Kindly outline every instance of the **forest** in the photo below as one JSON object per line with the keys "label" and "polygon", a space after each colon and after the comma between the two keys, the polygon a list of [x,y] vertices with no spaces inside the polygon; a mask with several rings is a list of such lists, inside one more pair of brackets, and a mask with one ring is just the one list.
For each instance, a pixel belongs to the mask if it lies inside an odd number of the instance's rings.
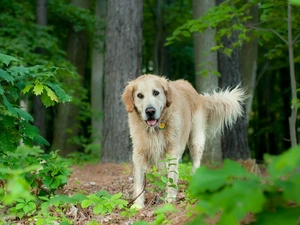
{"label": "forest", "polygon": [[[300,187],[299,166],[300,162],[298,109],[300,105],[298,97],[300,61],[300,0],[218,0],[212,1],[190,0],[50,0],[0,0],[0,212],[1,224],[216,224],[299,224],[300,199],[297,191]],[[163,189],[171,182],[164,178],[166,171],[159,172],[155,167],[146,175],[149,186],[146,197],[150,203],[139,212],[132,204],[132,164],[132,148],[127,121],[127,114],[121,96],[127,83],[143,74],[157,74],[170,80],[187,79],[200,94],[239,86],[247,92],[243,117],[239,118],[232,128],[226,128],[222,134],[207,138],[201,167],[192,177],[188,148],[184,154],[180,168],[179,196],[175,204],[165,204],[162,196],[157,202],[153,193],[165,194]],[[249,196],[245,189],[251,189],[258,194]],[[238,195],[239,201],[226,201]],[[95,179],[95,171],[102,176]],[[90,185],[84,186],[85,181]]]}

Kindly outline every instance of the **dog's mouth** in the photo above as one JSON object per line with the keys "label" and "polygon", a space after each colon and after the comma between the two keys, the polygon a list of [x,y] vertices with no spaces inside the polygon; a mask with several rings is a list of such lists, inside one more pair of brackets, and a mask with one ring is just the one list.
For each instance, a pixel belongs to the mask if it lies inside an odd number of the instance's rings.
{"label": "dog's mouth", "polygon": [[146,121],[147,125],[152,127],[156,125],[158,122],[158,120],[154,119],[150,119]]}

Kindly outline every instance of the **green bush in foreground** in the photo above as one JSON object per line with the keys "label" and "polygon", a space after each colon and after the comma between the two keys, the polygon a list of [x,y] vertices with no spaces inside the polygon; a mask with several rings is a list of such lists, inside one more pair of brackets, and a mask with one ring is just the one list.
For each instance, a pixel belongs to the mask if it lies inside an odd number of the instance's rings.
{"label": "green bush in foreground", "polygon": [[2,213],[8,209],[13,214],[21,218],[25,215],[29,216],[35,214],[38,209],[38,202],[36,201],[38,196],[49,196],[56,190],[66,184],[69,173],[68,164],[58,156],[56,152],[45,154],[43,150],[36,146],[41,144],[50,145],[47,141],[39,135],[39,131],[33,124],[33,117],[27,112],[20,107],[20,100],[30,93],[36,95],[40,95],[42,101],[46,107],[53,105],[56,103],[70,101],[71,97],[62,90],[59,85],[57,76],[68,76],[72,75],[69,71],[54,67],[49,68],[45,66],[24,67],[21,61],[14,57],[8,55],[0,54],[0,155],[0,216],[3,217]]}
{"label": "green bush in foreground", "polygon": [[205,224],[207,218],[214,218],[219,216],[218,223],[219,225],[237,224],[249,213],[253,213],[255,220],[253,223],[266,225],[270,224],[274,225],[291,224],[295,224],[299,223],[300,215],[300,197],[299,193],[300,187],[300,174],[299,170],[300,160],[300,147],[296,147],[278,156],[265,155],[265,160],[267,163],[267,177],[260,177],[250,173],[237,163],[229,160],[225,160],[223,167],[217,170],[211,170],[205,167],[199,168],[190,183],[189,190],[192,196],[197,198],[198,202],[196,208],[197,216],[191,224]]}

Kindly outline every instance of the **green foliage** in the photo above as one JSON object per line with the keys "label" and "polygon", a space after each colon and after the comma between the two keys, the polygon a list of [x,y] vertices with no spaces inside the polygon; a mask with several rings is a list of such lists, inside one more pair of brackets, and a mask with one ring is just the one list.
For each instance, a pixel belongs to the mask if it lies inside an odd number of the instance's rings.
{"label": "green foliage", "polygon": [[111,213],[117,206],[119,209],[123,209],[127,206],[128,202],[122,199],[121,200],[122,193],[119,193],[114,195],[110,195],[107,191],[101,191],[95,194],[88,195],[86,200],[82,201],[81,206],[84,208],[91,206],[93,206],[93,212],[96,214],[100,214],[104,215],[107,213]]}
{"label": "green foliage", "polygon": [[[264,222],[269,221],[268,224],[295,224],[299,218],[299,214],[300,202],[298,191],[300,187],[300,174],[297,170],[300,163],[300,146],[286,152],[280,156],[272,156],[266,155],[265,158],[268,163],[268,171],[269,177],[265,178],[258,177],[246,171],[242,166],[235,162],[226,159],[222,169],[212,170],[202,167],[198,169],[190,183],[189,190],[192,196],[196,197],[198,201],[196,209],[199,213],[195,220],[191,224],[205,223],[206,216],[213,217],[219,214],[220,216],[218,224],[238,224],[249,212],[254,214],[258,224],[267,224]],[[284,216],[288,216],[288,222]]]}
{"label": "green foliage", "polygon": [[21,108],[19,102],[21,98],[21,92],[25,95],[31,93],[35,95],[41,95],[42,102],[47,106],[53,105],[57,102],[64,102],[72,100],[58,84],[58,76],[71,76],[70,72],[66,70],[54,67],[38,66],[28,67],[24,67],[20,61],[14,57],[3,54],[0,54],[0,127],[1,127],[0,140],[1,144],[0,149],[0,199],[4,206],[8,207],[11,214],[17,215],[20,218],[36,214],[39,204],[36,200],[36,196],[42,196],[51,195],[56,190],[63,186],[67,183],[67,178],[70,174],[69,165],[66,161],[58,157],[57,152],[52,152],[46,155],[41,148],[33,145],[40,144],[49,144],[46,140],[39,135],[39,130],[32,125],[33,120],[32,116]]}
{"label": "green foliage", "polygon": [[[23,2],[14,0],[10,1],[4,0],[6,1],[1,1],[0,10],[0,52],[6,54],[18,56],[26,65],[32,65],[41,64],[49,66],[58,65],[71,68],[71,64],[66,61],[65,54],[66,56],[65,50],[61,48],[59,43],[60,39],[56,35],[52,26],[40,26],[36,24],[35,13],[35,4],[29,1]],[[41,55],[39,50],[42,48],[45,54]]]}
{"label": "green foliage", "polygon": [[44,144],[48,144],[46,140],[39,136],[37,128],[31,125],[33,121],[32,116],[20,108],[19,103],[21,97],[19,93],[27,94],[29,91],[36,95],[41,95],[42,102],[47,106],[54,105],[55,102],[63,102],[70,101],[71,97],[66,94],[55,82],[57,82],[57,76],[62,76],[71,75],[71,73],[66,70],[54,67],[48,68],[44,66],[24,67],[19,60],[11,56],[5,55],[0,53],[0,114],[1,112],[0,121],[0,127],[2,127],[2,131],[0,135],[0,139],[3,143],[0,147],[0,152],[12,151],[15,150],[21,138],[26,145],[32,145],[33,143]]}
{"label": "green foliage", "polygon": [[[161,166],[162,168],[157,170],[156,166],[153,166],[151,170],[149,170],[146,174],[146,179],[149,181],[150,185],[147,189],[154,193],[160,193],[161,197],[163,201],[166,193],[165,190],[168,187],[174,187],[172,188],[178,189],[178,188],[174,183],[172,179],[173,178],[168,178],[168,168],[174,164],[173,160],[177,160],[170,158],[167,154],[167,159],[161,162],[162,165],[167,165],[167,167]],[[186,173],[183,174],[187,175]],[[185,167],[180,167],[183,168]],[[174,172],[176,171],[171,171]]]}
{"label": "green foliage", "polygon": [[[172,44],[176,41],[181,41],[182,38],[187,37],[189,38],[191,33],[198,32],[203,33],[209,28],[218,28],[216,33],[215,38],[217,45],[212,48],[211,51],[215,51],[218,50],[223,52],[227,55],[231,56],[232,49],[242,45],[243,41],[249,41],[250,39],[247,34],[248,30],[245,26],[246,22],[253,18],[249,14],[251,8],[256,5],[258,1],[253,0],[248,2],[244,4],[241,4],[242,1],[235,1],[227,0],[219,5],[208,10],[205,15],[195,20],[189,20],[183,25],[179,27],[173,32],[172,36],[167,38],[166,45]],[[222,37],[230,37],[233,31],[238,33],[238,41],[232,44],[231,48],[225,48],[221,42]]]}

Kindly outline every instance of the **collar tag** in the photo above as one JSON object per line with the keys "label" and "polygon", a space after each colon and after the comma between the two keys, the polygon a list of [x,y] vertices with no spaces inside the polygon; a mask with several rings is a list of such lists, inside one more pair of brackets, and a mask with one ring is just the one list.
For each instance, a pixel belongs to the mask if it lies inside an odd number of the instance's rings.
{"label": "collar tag", "polygon": [[165,123],[162,123],[162,121],[159,125],[159,129],[161,130],[165,129]]}

